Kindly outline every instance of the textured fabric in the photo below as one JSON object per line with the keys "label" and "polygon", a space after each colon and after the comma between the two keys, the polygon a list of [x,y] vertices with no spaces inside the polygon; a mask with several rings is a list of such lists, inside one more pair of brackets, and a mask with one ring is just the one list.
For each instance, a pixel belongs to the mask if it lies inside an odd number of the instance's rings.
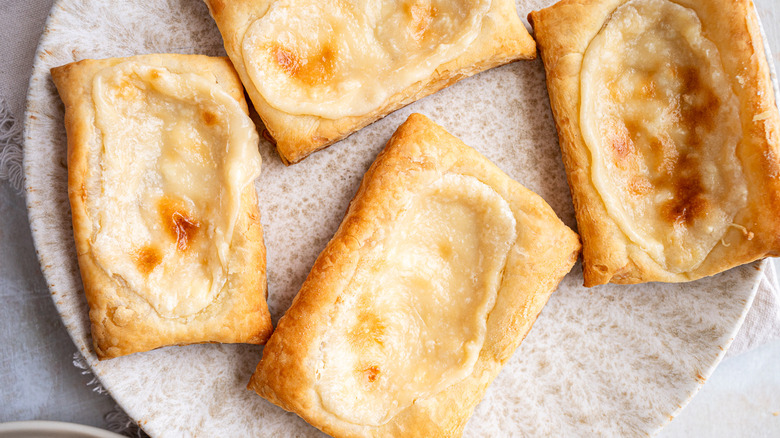
{"label": "textured fabric", "polygon": [[52,5],[52,0],[9,1],[0,1],[0,41],[5,41],[0,46],[0,57],[3,61],[0,65],[0,95],[6,99],[9,112],[20,120],[23,114],[28,83],[32,68],[35,51],[49,11]]}
{"label": "textured fabric", "polygon": [[23,157],[22,148],[22,127],[15,117],[11,115],[6,101],[0,96],[0,180],[8,182],[21,197],[24,179],[22,164]]}
{"label": "textured fabric", "polygon": [[105,392],[93,391],[100,385],[89,369],[71,366],[75,349],[58,317],[38,266],[25,214],[22,165],[23,121],[27,90],[36,48],[53,0],[32,0],[22,1],[0,0],[0,39],[6,43],[0,45],[0,125],[0,293],[9,310],[0,317],[0,337],[9,340],[0,347],[0,368],[4,370],[0,395],[0,422],[26,420],[51,420],[81,423],[114,430],[127,436],[141,437],[140,430]]}
{"label": "textured fabric", "polygon": [[0,4],[0,40],[7,43],[0,45],[0,57],[3,61],[0,65],[0,180],[9,181],[16,191],[21,193],[23,182],[21,141],[22,143],[22,128],[21,119],[23,115],[28,81],[32,70],[32,64],[40,33],[44,26],[44,21],[53,2],[49,0],[31,0],[29,1],[5,1]]}

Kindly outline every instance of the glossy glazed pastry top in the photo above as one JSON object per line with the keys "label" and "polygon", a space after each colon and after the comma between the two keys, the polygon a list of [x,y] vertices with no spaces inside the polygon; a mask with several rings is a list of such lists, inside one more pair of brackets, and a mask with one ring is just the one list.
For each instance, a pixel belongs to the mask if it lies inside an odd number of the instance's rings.
{"label": "glossy glazed pastry top", "polygon": [[239,212],[242,192],[260,173],[261,158],[255,146],[259,140],[252,122],[236,100],[215,84],[193,74],[174,73],[163,67],[128,61],[99,71],[93,80],[92,94],[95,112],[95,126],[99,130],[101,142],[94,142],[90,156],[95,172],[85,181],[87,193],[86,208],[93,220],[91,240],[94,260],[105,273],[144,299],[162,318],[186,318],[198,313],[214,301],[227,282],[230,246]]}
{"label": "glossy glazed pastry top", "polygon": [[331,119],[367,114],[379,108],[389,97],[426,78],[438,67],[462,54],[476,38],[491,4],[491,0],[345,0],[337,2],[325,2],[317,0],[279,0],[270,4],[267,11],[249,26],[243,38],[242,49],[249,76],[263,97],[274,107],[290,114],[313,115]]}
{"label": "glossy glazed pastry top", "polygon": [[[376,265],[359,271],[351,284],[363,285],[339,305],[333,316],[334,322],[323,336],[316,389],[326,410],[348,422],[376,426],[382,425],[410,406],[416,399],[429,397],[470,375],[484,343],[488,313],[493,308],[509,250],[516,240],[516,222],[509,204],[491,188],[473,177],[448,174],[414,196],[378,246],[384,252]],[[374,278],[362,284],[359,277],[368,275]]]}
{"label": "glossy glazed pastry top", "polygon": [[696,269],[729,228],[737,212],[745,206],[747,191],[742,166],[736,155],[736,148],[742,133],[739,121],[738,101],[726,77],[718,48],[704,36],[699,18],[693,10],[666,0],[632,0],[617,8],[584,53],[581,76],[581,98],[580,123],[584,141],[592,157],[592,180],[610,215],[626,236],[668,271],[678,274]]}

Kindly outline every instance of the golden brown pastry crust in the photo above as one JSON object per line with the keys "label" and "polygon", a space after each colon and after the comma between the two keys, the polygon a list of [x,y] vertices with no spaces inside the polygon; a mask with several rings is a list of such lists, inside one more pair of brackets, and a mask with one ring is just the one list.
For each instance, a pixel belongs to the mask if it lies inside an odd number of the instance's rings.
{"label": "golden brown pastry crust", "polygon": [[743,136],[737,145],[736,154],[743,168],[748,192],[746,206],[737,213],[733,222],[744,226],[746,230],[733,227],[723,236],[730,244],[718,243],[698,267],[688,272],[674,273],[657,263],[637,246],[629,241],[609,214],[591,178],[591,160],[580,126],[580,75],[583,65],[583,56],[594,37],[598,34],[613,12],[628,0],[564,0],[551,7],[528,14],[547,74],[547,84],[570,188],[572,192],[579,231],[583,240],[584,275],[586,287],[610,282],[624,284],[652,281],[679,282],[702,278],[768,256],[780,255],[780,165],[780,122],[757,18],[752,2],[748,0],[674,0],[678,4],[693,10],[701,22],[704,36],[715,44],[720,53],[727,79],[738,100],[738,108]]}
{"label": "golden brown pastry crust", "polygon": [[294,115],[276,109],[265,100],[249,78],[243,58],[241,44],[248,28],[270,2],[266,0],[205,0],[223,38],[226,51],[238,72],[257,111],[274,140],[281,159],[287,164],[297,163],[313,152],[328,146],[392,112],[426,96],[482,71],[517,60],[535,58],[535,44],[517,15],[514,2],[507,0],[494,0],[489,15],[484,21],[479,35],[463,54],[439,67],[428,79],[414,84],[387,99],[379,108],[367,114],[336,119],[328,119],[311,115]]}
{"label": "golden brown pastry crust", "polygon": [[[242,251],[231,251],[228,284],[213,302],[187,323],[160,317],[144,299],[114,281],[96,262],[92,253],[91,237],[93,221],[88,212],[86,182],[93,170],[89,166],[89,146],[98,140],[94,123],[95,115],[92,100],[92,78],[100,71],[131,59],[150,65],[164,67],[175,73],[193,73],[218,84],[247,111],[240,82],[228,59],[194,55],[178,55],[166,54],[95,60],[84,60],[52,69],[52,76],[65,106],[65,123],[68,139],[68,192],[72,213],[74,234],[79,264],[90,312],[91,328],[97,358],[106,359],[165,346],[210,342],[263,344],[273,330],[266,302],[266,275],[265,250],[256,194],[252,184],[241,193],[241,208],[231,246]],[[135,317],[127,318],[123,312],[131,309]]]}
{"label": "golden brown pastry crust", "polygon": [[[422,115],[413,114],[398,129],[366,174],[336,234],[317,259],[308,277],[268,343],[249,387],[275,404],[300,415],[311,424],[332,435],[341,437],[436,436],[459,436],[472,412],[489,385],[526,335],[552,292],[577,259],[580,247],[578,236],[562,223],[551,208],[538,196],[511,179],[483,156]],[[471,374],[433,396],[419,399],[381,426],[358,425],[342,420],[325,410],[315,389],[315,370],[318,353],[334,307],[344,298],[345,290],[372,245],[382,241],[385,232],[400,214],[399,199],[430,184],[432,179],[447,174],[470,176],[489,186],[507,201],[517,222],[518,236],[512,247],[495,304],[488,318],[485,340]]]}

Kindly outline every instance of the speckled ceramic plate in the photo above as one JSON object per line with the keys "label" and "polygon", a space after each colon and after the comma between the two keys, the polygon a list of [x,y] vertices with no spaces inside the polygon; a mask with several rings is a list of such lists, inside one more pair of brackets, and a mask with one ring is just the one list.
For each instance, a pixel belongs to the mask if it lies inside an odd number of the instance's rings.
{"label": "speckled ceramic plate", "polygon": [[[284,412],[244,388],[261,354],[261,347],[241,345],[201,345],[165,348],[98,363],[91,345],[87,308],[77,266],[66,187],[66,138],[63,122],[63,108],[50,77],[49,68],[77,60],[160,52],[223,54],[221,38],[204,5],[198,0],[99,1],[59,0],[53,9],[40,44],[29,91],[26,124],[25,166],[30,223],[40,261],[58,309],[73,340],[116,401],[152,436],[316,436],[320,433],[293,414]],[[637,436],[655,433],[680,410],[715,368],[738,329],[752,301],[758,281],[760,264],[751,264],[693,283],[583,288],[580,267],[566,277],[526,339],[480,402],[466,430],[466,436],[575,435]],[[362,175],[398,125],[413,111],[424,113],[488,157],[515,179],[542,196],[571,228],[576,225],[546,92],[542,63],[538,60],[508,65],[470,78],[394,113],[295,166],[284,167],[267,142],[260,143],[265,167],[257,184],[268,253],[270,308],[275,322],[288,307],[316,257],[336,229]],[[548,0],[528,0],[519,5],[521,15],[553,3]]]}

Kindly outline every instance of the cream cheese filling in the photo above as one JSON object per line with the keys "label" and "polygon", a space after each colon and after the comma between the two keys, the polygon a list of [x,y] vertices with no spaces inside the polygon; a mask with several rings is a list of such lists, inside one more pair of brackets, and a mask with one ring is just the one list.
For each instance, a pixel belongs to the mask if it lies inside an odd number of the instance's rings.
{"label": "cream cheese filling", "polygon": [[85,200],[93,225],[91,236],[93,259],[113,279],[145,300],[161,317],[178,318],[192,316],[212,303],[227,282],[231,242],[241,206],[241,192],[259,176],[261,161],[257,147],[258,137],[251,119],[245,115],[239,103],[216,84],[194,74],[178,74],[161,67],[145,65],[134,60],[98,72],[93,81],[93,99],[98,137],[91,152],[96,164],[87,182],[91,195]]}
{"label": "cream cheese filling", "polygon": [[242,40],[242,54],[251,81],[266,101],[277,109],[295,115],[313,115],[331,119],[367,114],[379,108],[389,97],[426,78],[440,66],[462,54],[478,36],[485,16],[490,8],[491,0],[345,0],[333,1],[311,0],[276,0],[264,14],[250,25]]}
{"label": "cream cheese filling", "polygon": [[508,255],[517,238],[516,221],[508,203],[491,188],[473,177],[448,174],[413,198],[376,249],[377,253],[369,257],[374,263],[363,263],[348,289],[352,289],[347,299],[340,304],[324,337],[316,387],[324,409],[351,423],[377,426],[387,422],[418,399],[434,395],[471,374],[484,342],[488,315],[494,306]]}
{"label": "cream cheese filling", "polygon": [[582,65],[580,121],[583,138],[590,152],[592,180],[610,216],[629,239],[670,272],[681,273],[696,269],[723,236],[738,211],[745,206],[747,190],[741,164],[736,155],[736,148],[742,134],[737,99],[729,84],[717,47],[705,35],[696,12],[667,0],[632,0],[617,8],[585,52]]}

